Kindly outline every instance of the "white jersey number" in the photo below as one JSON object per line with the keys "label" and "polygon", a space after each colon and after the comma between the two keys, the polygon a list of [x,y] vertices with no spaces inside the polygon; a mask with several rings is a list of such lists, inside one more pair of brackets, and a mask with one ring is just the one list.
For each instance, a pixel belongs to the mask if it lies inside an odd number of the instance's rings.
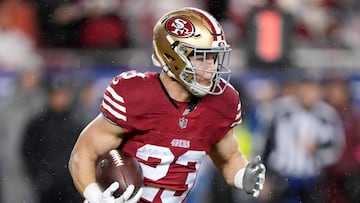
{"label": "white jersey number", "polygon": [[[160,160],[160,163],[154,167],[150,166],[140,163],[142,168],[144,177],[155,181],[160,179],[166,176],[168,172],[170,164],[176,159],[174,155],[169,148],[148,144],[147,144],[137,150],[136,156],[143,160],[147,160],[150,158],[155,158]],[[206,154],[205,151],[198,151],[190,150],[179,156],[175,162],[177,164],[186,166],[190,163],[195,163],[196,171],[188,173],[185,183],[189,189],[193,186],[196,176],[196,172],[199,167],[201,162]],[[181,202],[186,196],[189,191],[185,192],[180,196],[174,196],[175,191],[168,190],[164,190],[161,195],[162,202],[172,203],[173,202]],[[156,195],[160,189],[156,188],[150,188],[144,187],[143,198],[149,201],[153,201]]]}
{"label": "white jersey number", "polygon": [[132,71],[127,71],[120,74],[119,76],[123,78],[124,79],[130,79],[136,77],[138,77],[145,78],[145,74],[143,73],[138,72],[134,70],[130,70]]}

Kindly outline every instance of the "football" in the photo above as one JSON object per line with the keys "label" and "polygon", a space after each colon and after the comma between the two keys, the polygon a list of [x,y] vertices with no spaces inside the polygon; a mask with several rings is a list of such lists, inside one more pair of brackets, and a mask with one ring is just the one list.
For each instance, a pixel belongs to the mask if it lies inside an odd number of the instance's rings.
{"label": "football", "polygon": [[110,186],[113,182],[117,181],[119,184],[119,189],[113,193],[114,197],[119,197],[126,189],[131,184],[135,186],[135,189],[133,193],[134,196],[143,184],[143,175],[141,167],[136,158],[120,150],[112,150],[99,157],[96,163],[96,180],[99,185],[104,190]]}

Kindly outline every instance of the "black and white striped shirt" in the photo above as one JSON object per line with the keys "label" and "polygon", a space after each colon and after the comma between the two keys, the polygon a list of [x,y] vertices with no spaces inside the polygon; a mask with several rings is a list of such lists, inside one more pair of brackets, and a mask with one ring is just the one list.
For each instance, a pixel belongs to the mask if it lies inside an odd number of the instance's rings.
{"label": "black and white striped shirt", "polygon": [[[344,135],[341,122],[334,108],[320,100],[312,109],[308,110],[304,109],[301,104],[297,101],[296,97],[291,96],[278,99],[274,104],[274,116],[272,124],[267,133],[267,143],[265,147],[265,157],[268,167],[278,172],[284,176],[291,177],[310,177],[319,175],[324,167],[334,163],[341,155],[344,144]],[[317,150],[310,152],[308,147],[313,144]]]}

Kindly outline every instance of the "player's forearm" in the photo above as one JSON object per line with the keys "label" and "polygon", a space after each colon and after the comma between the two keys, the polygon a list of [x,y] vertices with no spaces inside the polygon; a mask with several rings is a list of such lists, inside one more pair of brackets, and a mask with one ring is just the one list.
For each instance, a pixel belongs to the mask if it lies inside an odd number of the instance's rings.
{"label": "player's forearm", "polygon": [[234,154],[234,156],[229,160],[225,163],[224,163],[221,171],[228,185],[229,184],[231,186],[235,186],[234,183],[234,178],[238,171],[241,169],[245,168],[248,162],[248,160],[240,153],[236,153],[238,154]]}
{"label": "player's forearm", "polygon": [[86,187],[87,186],[91,183],[92,183],[96,182],[95,175],[95,162],[85,155],[80,152],[73,152],[70,158],[69,165],[69,170],[71,175],[73,179],[74,184],[81,195],[84,191]]}
{"label": "player's forearm", "polygon": [[236,174],[240,169],[245,168],[248,162],[246,158],[239,150],[237,140],[232,129],[226,135],[223,140],[218,143],[214,145],[209,155],[216,166],[222,173],[226,181],[230,186],[234,186],[234,178]]}
{"label": "player's forearm", "polygon": [[70,158],[69,165],[69,169],[76,187],[81,194],[89,184],[96,182],[95,173],[95,163],[99,156],[103,154],[111,149],[117,148],[120,144],[122,140],[120,136],[123,132],[121,127],[112,124],[105,120],[102,115],[100,115],[90,123],[81,133],[75,145]]}

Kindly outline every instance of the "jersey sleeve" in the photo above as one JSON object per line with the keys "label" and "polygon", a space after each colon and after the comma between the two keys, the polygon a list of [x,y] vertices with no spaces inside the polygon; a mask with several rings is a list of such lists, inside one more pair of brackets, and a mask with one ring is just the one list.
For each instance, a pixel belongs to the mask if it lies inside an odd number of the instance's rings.
{"label": "jersey sleeve", "polygon": [[213,132],[217,132],[213,142],[216,143],[223,139],[228,132],[234,127],[242,122],[242,118],[241,103],[239,93],[231,86],[229,86],[225,92],[221,95],[219,95],[223,98],[221,100],[221,104],[217,104],[218,108],[217,107],[218,112],[217,116],[219,119],[212,125],[215,125],[219,128]]}
{"label": "jersey sleeve", "polygon": [[232,128],[237,125],[241,123],[242,122],[242,118],[241,103],[239,96],[237,96],[235,102],[236,100],[235,107],[237,108],[234,108],[234,114],[233,119],[234,119],[230,126]]}
{"label": "jersey sleeve", "polygon": [[240,99],[240,96],[238,92],[233,86],[229,85],[226,92],[225,92],[223,100],[226,103],[222,105],[228,108],[223,108],[223,110],[222,114],[224,118],[225,119],[226,119],[229,125],[229,130],[238,124],[242,123],[242,107]]}
{"label": "jersey sleeve", "polygon": [[103,95],[103,99],[100,110],[105,117],[112,122],[120,126],[127,132],[131,131],[136,130],[135,122],[134,121],[138,113],[136,106],[140,101],[138,92],[141,87],[142,82],[146,75],[133,71],[125,72],[113,78],[113,79],[110,83],[105,90]]}

